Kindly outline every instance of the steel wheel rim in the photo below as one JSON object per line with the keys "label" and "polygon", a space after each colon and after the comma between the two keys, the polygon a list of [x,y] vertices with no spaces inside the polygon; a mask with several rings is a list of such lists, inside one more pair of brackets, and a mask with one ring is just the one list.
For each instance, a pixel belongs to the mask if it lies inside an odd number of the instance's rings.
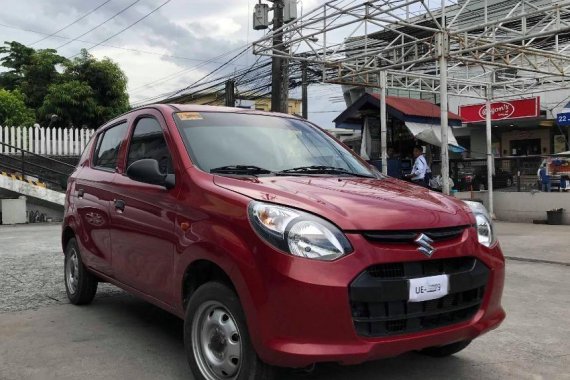
{"label": "steel wheel rim", "polygon": [[242,348],[241,337],[238,326],[233,316],[224,305],[216,301],[208,301],[200,305],[193,320],[191,330],[191,337],[193,353],[197,364],[202,375],[208,380],[221,380],[236,379],[240,372],[242,360]]}
{"label": "steel wheel rim", "polygon": [[77,252],[74,247],[70,253],[67,261],[65,270],[66,274],[66,281],[68,289],[72,295],[76,293],[79,279],[79,261]]}

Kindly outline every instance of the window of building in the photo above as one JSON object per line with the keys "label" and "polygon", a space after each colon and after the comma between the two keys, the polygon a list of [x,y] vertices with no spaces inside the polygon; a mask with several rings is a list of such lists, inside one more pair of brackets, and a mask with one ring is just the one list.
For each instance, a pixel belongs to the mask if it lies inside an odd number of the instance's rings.
{"label": "window of building", "polygon": [[127,123],[125,122],[107,129],[99,138],[94,160],[94,166],[100,168],[115,170],[117,163],[117,159],[121,144],[123,142],[127,128]]}
{"label": "window of building", "polygon": [[157,120],[148,116],[137,121],[131,140],[127,161],[127,167],[137,160],[144,159],[155,159],[159,164],[160,171],[164,174],[175,174],[172,165],[171,156],[166,143],[161,126]]}

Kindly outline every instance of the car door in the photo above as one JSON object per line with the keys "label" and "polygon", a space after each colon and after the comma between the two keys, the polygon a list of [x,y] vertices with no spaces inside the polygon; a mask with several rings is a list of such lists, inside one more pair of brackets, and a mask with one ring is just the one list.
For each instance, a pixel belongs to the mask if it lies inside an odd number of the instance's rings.
{"label": "car door", "polygon": [[87,266],[112,277],[112,251],[110,237],[109,212],[111,203],[113,199],[112,184],[114,180],[120,150],[126,136],[127,128],[127,122],[123,120],[105,129],[97,135],[91,158],[78,172],[72,189],[80,221],[79,236],[79,243],[84,253],[83,258]]}
{"label": "car door", "polygon": [[135,161],[149,158],[158,160],[160,169],[166,174],[174,174],[173,161],[164,134],[165,123],[160,113],[156,111],[145,111],[134,119],[130,132],[129,144],[123,165],[125,169],[116,177],[114,184],[115,201],[111,208],[111,232],[113,255],[113,268],[118,279],[122,282],[146,294],[163,301],[171,299],[173,288],[173,267],[176,238],[174,232],[177,187],[170,189],[160,186],[135,181],[126,176],[126,168]]}

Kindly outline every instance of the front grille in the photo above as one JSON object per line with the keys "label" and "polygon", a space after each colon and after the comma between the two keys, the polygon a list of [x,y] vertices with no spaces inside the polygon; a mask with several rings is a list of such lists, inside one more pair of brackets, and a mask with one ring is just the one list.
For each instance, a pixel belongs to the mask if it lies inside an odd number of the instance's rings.
{"label": "front grille", "polygon": [[[489,275],[489,269],[480,261],[472,257],[463,257],[450,259],[430,260],[418,262],[395,263],[376,265],[364,271],[350,285],[350,301],[354,326],[359,335],[369,337],[378,337],[415,332],[453,324],[471,319],[480,307]],[[409,288],[408,279],[413,278],[431,276],[440,274],[449,274],[449,294],[439,299],[420,302],[408,302]]]}
{"label": "front grille", "polygon": [[472,270],[476,263],[476,259],[472,257],[459,257],[461,258],[442,259],[417,262],[380,264],[368,268],[369,276],[380,278],[408,278],[432,276],[443,274],[452,274]]}
{"label": "front grille", "polygon": [[413,242],[421,232],[423,233],[433,240],[436,241],[450,240],[459,237],[468,226],[458,226],[454,227],[444,228],[417,231],[413,230],[393,231],[367,231],[362,234],[369,241],[384,243],[406,243]]}

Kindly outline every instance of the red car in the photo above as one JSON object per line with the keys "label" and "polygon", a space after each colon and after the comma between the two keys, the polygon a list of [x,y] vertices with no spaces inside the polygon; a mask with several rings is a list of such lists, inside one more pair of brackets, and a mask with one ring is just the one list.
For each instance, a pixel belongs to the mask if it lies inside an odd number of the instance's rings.
{"label": "red car", "polygon": [[434,356],[448,356],[465,348],[471,340],[499,325],[506,315],[500,304],[504,279],[504,260],[489,217],[481,204],[464,202],[402,181],[386,177],[319,128],[297,117],[229,108],[182,105],[155,105],[131,111],[102,126],[92,138],[68,184],[62,240],[65,257],[65,283],[70,302],[79,305],[92,302],[99,282],[110,282],[184,319],[184,339],[190,368],[197,379],[270,379],[274,366],[301,368],[325,361],[351,365],[416,350]]}

